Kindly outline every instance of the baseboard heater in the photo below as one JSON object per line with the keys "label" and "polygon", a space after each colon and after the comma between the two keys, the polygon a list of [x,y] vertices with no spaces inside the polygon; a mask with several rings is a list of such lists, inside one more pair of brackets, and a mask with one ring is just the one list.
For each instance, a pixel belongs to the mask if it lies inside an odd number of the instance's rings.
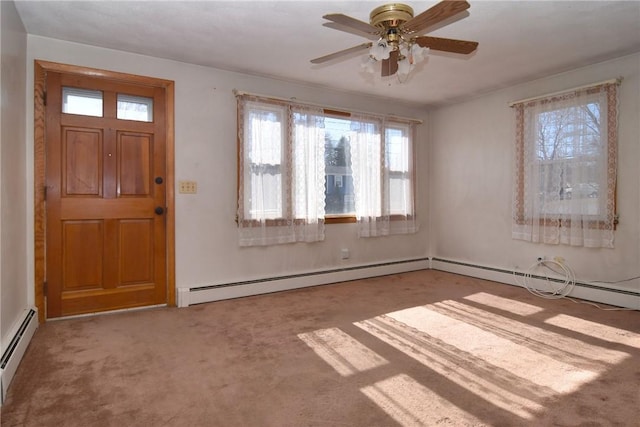
{"label": "baseboard heater", "polygon": [[[596,284],[577,281],[576,280],[574,290],[568,295],[573,297],[620,307],[635,309],[640,309],[640,292],[627,289],[620,289],[615,287],[603,286]],[[512,285],[521,286],[521,284],[516,282],[514,275],[520,278],[524,278],[526,272],[518,271],[513,271],[505,269],[481,265],[434,257],[431,260],[431,268],[437,270],[444,271],[498,282]],[[534,275],[530,275],[532,279],[548,280],[560,283],[565,279],[551,278]]]}
{"label": "baseboard heater", "polygon": [[246,296],[270,293],[301,288],[387,275],[419,270],[429,269],[429,258],[420,258],[416,259],[404,260],[326,270],[263,278],[252,280],[186,288],[179,288],[177,298],[179,307],[186,307],[191,305]]}
{"label": "baseboard heater", "polygon": [[0,369],[1,397],[0,402],[4,402],[9,385],[28,346],[34,333],[38,326],[37,312],[33,309],[27,309],[23,316],[23,320],[16,329],[10,342],[3,354],[0,360]]}

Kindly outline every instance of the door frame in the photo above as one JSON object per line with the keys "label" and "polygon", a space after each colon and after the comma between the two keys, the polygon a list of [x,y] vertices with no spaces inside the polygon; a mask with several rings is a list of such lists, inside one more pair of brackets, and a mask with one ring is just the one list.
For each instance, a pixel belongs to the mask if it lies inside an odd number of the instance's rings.
{"label": "door frame", "polygon": [[46,61],[35,59],[34,64],[34,271],[35,306],[37,306],[39,323],[44,323],[46,319],[45,288],[46,260],[46,208],[45,199],[46,173],[45,169],[46,159],[46,146],[45,142],[46,76],[47,72],[55,72],[102,78],[106,80],[164,88],[166,99],[166,196],[166,223],[167,305],[176,306],[175,271],[175,186],[174,163],[175,159],[174,97],[175,86],[174,81],[123,73]]}

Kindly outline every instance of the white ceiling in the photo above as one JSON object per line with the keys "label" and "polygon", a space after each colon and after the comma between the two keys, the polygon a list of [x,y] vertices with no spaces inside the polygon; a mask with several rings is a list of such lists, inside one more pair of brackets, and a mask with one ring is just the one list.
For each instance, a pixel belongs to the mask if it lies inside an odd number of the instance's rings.
{"label": "white ceiling", "polygon": [[[324,27],[322,16],[328,13],[342,13],[367,22],[371,9],[390,1],[303,1],[44,1],[16,0],[16,6],[28,33],[223,69],[392,98],[422,105],[445,103],[597,62],[640,51],[640,1],[502,1],[470,0],[469,16],[429,33],[435,36],[479,41],[478,51],[468,56],[433,54],[413,71],[410,80],[400,85],[394,77],[384,80],[377,76],[373,79],[360,70],[365,54],[347,57],[320,65],[311,65],[310,59],[360,44],[368,40],[356,35]],[[417,14],[434,5],[437,1],[407,1]]]}

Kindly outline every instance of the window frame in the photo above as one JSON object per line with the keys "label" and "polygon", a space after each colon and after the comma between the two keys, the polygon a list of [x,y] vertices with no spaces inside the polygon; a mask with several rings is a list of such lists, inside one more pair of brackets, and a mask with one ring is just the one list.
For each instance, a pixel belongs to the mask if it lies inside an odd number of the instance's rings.
{"label": "window frame", "polygon": [[[401,124],[403,128],[406,126],[406,130],[408,139],[410,158],[408,159],[409,163],[408,168],[409,169],[406,173],[409,177],[411,185],[411,196],[412,202],[411,211],[415,213],[416,193],[415,156],[415,139],[416,141],[415,129],[406,123],[396,121],[392,121],[397,125],[393,128],[397,130],[401,129]],[[412,219],[414,215],[406,214],[392,214],[390,216],[390,221],[398,220],[402,220],[406,218]],[[390,178],[392,173],[403,173],[399,171],[392,171],[390,165],[388,171]],[[387,133],[389,128],[385,126],[384,131],[385,132],[384,139],[386,145]],[[384,151],[386,152],[386,146]]]}
{"label": "window frame", "polygon": [[[532,114],[525,111],[530,102],[545,102],[550,105],[546,112],[559,110],[552,105],[559,102],[559,98],[552,96],[546,99],[538,98],[512,105],[516,111],[516,166],[515,175],[517,188],[516,209],[514,209],[514,220],[517,225],[533,224],[533,219],[527,217],[524,211],[525,203],[524,199],[525,191],[525,168],[529,165],[525,164],[525,114]],[[600,137],[606,139],[607,164],[606,197],[612,193],[612,200],[607,200],[606,205],[611,201],[614,217],[613,226],[615,230],[619,222],[617,211],[617,150],[618,146],[617,127],[608,125],[606,135]],[[606,110],[607,118],[614,117],[617,121],[617,102],[612,102],[609,98],[611,93],[601,84],[575,92],[589,95],[604,91],[607,95],[607,102],[601,102],[601,110]],[[582,222],[587,229],[607,229],[606,219],[602,219],[603,214],[595,215],[583,215],[592,218]],[[571,227],[571,219],[556,219],[540,218],[537,223],[541,226]],[[591,101],[588,97],[584,102],[585,106]],[[609,183],[613,183],[613,188],[609,188]]]}
{"label": "window frame", "polygon": [[[324,219],[326,224],[333,224],[356,223],[356,218],[355,214],[325,214]],[[340,119],[347,120],[351,119],[352,115],[350,112],[341,111],[327,108],[323,108],[324,114],[329,117]],[[326,189],[325,194],[326,196]]]}
{"label": "window frame", "polygon": [[[413,215],[407,215],[393,214],[388,217],[391,221],[411,219],[415,217],[416,193],[416,180],[415,167],[416,163],[415,148],[416,142],[415,127],[410,126],[408,135],[410,147],[410,174],[412,205]],[[237,186],[236,203],[240,198],[241,192],[245,191],[240,184],[241,162],[244,162],[240,134],[243,121],[240,110],[237,108],[237,175],[236,180]],[[355,214],[325,214],[324,219],[324,224],[345,224],[357,222],[357,218]],[[374,117],[384,122],[390,122],[400,124],[418,124],[422,122],[415,119],[409,119],[392,116],[381,116],[370,113],[362,113]],[[320,107],[326,116],[345,119],[350,119],[355,112],[340,110],[334,108]],[[294,104],[289,101],[282,99],[257,95],[251,95],[258,102],[262,102],[286,107]],[[268,226],[275,226],[286,225],[287,221],[285,218],[277,218],[273,219],[269,219],[262,221]],[[248,219],[241,219],[238,213],[236,215],[236,223],[246,225],[256,225],[260,220]],[[386,126],[382,125],[382,140],[386,145]],[[239,92],[235,95],[250,95]],[[282,124],[286,127],[286,122]]]}
{"label": "window frame", "polygon": [[[285,157],[287,151],[284,143],[289,124],[289,119],[286,104],[279,102],[273,102],[257,100],[252,100],[251,103],[256,103],[265,104],[263,108],[265,112],[268,110],[275,114],[281,114],[281,145],[280,162],[278,165],[280,175],[282,180],[282,169],[283,165],[286,161]],[[292,207],[285,204],[286,197],[285,193],[288,188],[285,184],[280,190],[284,193],[280,195],[282,202],[280,209],[280,217],[264,219],[263,221],[270,226],[286,225],[285,213],[289,213]],[[238,146],[237,185],[238,192],[237,196],[240,201],[240,192],[245,190],[240,185],[240,173],[246,169],[240,166],[241,161],[244,165],[245,160],[243,154],[240,137],[238,135]],[[250,209],[247,211],[246,206],[243,206],[244,214],[243,224],[247,225],[258,223],[259,220],[251,218]],[[240,113],[238,110],[238,131],[240,131],[239,127],[243,120],[241,121]],[[246,193],[242,199],[246,200]],[[237,218],[236,223],[240,220]]]}

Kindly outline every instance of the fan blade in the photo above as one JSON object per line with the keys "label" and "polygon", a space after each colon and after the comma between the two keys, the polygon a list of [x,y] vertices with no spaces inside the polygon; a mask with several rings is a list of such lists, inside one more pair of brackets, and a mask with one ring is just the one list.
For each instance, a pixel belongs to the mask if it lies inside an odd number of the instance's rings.
{"label": "fan blade", "polygon": [[417,44],[422,47],[440,51],[464,54],[470,54],[477,48],[478,42],[451,39],[425,36],[415,37],[414,39]]}
{"label": "fan blade", "polygon": [[414,17],[399,27],[406,34],[413,34],[425,30],[425,29],[468,9],[471,5],[466,1],[448,0],[444,0],[427,10]]}
{"label": "fan blade", "polygon": [[332,22],[327,22],[322,25],[324,26],[333,29],[345,32],[372,40],[377,40],[381,37],[379,34],[375,34],[365,33],[356,29],[339,24]]}
{"label": "fan blade", "polygon": [[399,54],[398,50],[393,50],[395,51],[390,52],[390,56],[389,59],[382,60],[381,71],[381,76],[383,77],[390,76],[396,73],[398,69],[398,58]]}
{"label": "fan blade", "polygon": [[369,34],[379,34],[381,30],[367,23],[348,16],[343,14],[330,14],[322,16],[323,18],[334,22],[341,25],[352,28],[361,32]]}
{"label": "fan blade", "polygon": [[336,52],[320,57],[311,60],[311,63],[316,64],[320,64],[345,55],[357,52],[368,49],[373,45],[369,42]]}

